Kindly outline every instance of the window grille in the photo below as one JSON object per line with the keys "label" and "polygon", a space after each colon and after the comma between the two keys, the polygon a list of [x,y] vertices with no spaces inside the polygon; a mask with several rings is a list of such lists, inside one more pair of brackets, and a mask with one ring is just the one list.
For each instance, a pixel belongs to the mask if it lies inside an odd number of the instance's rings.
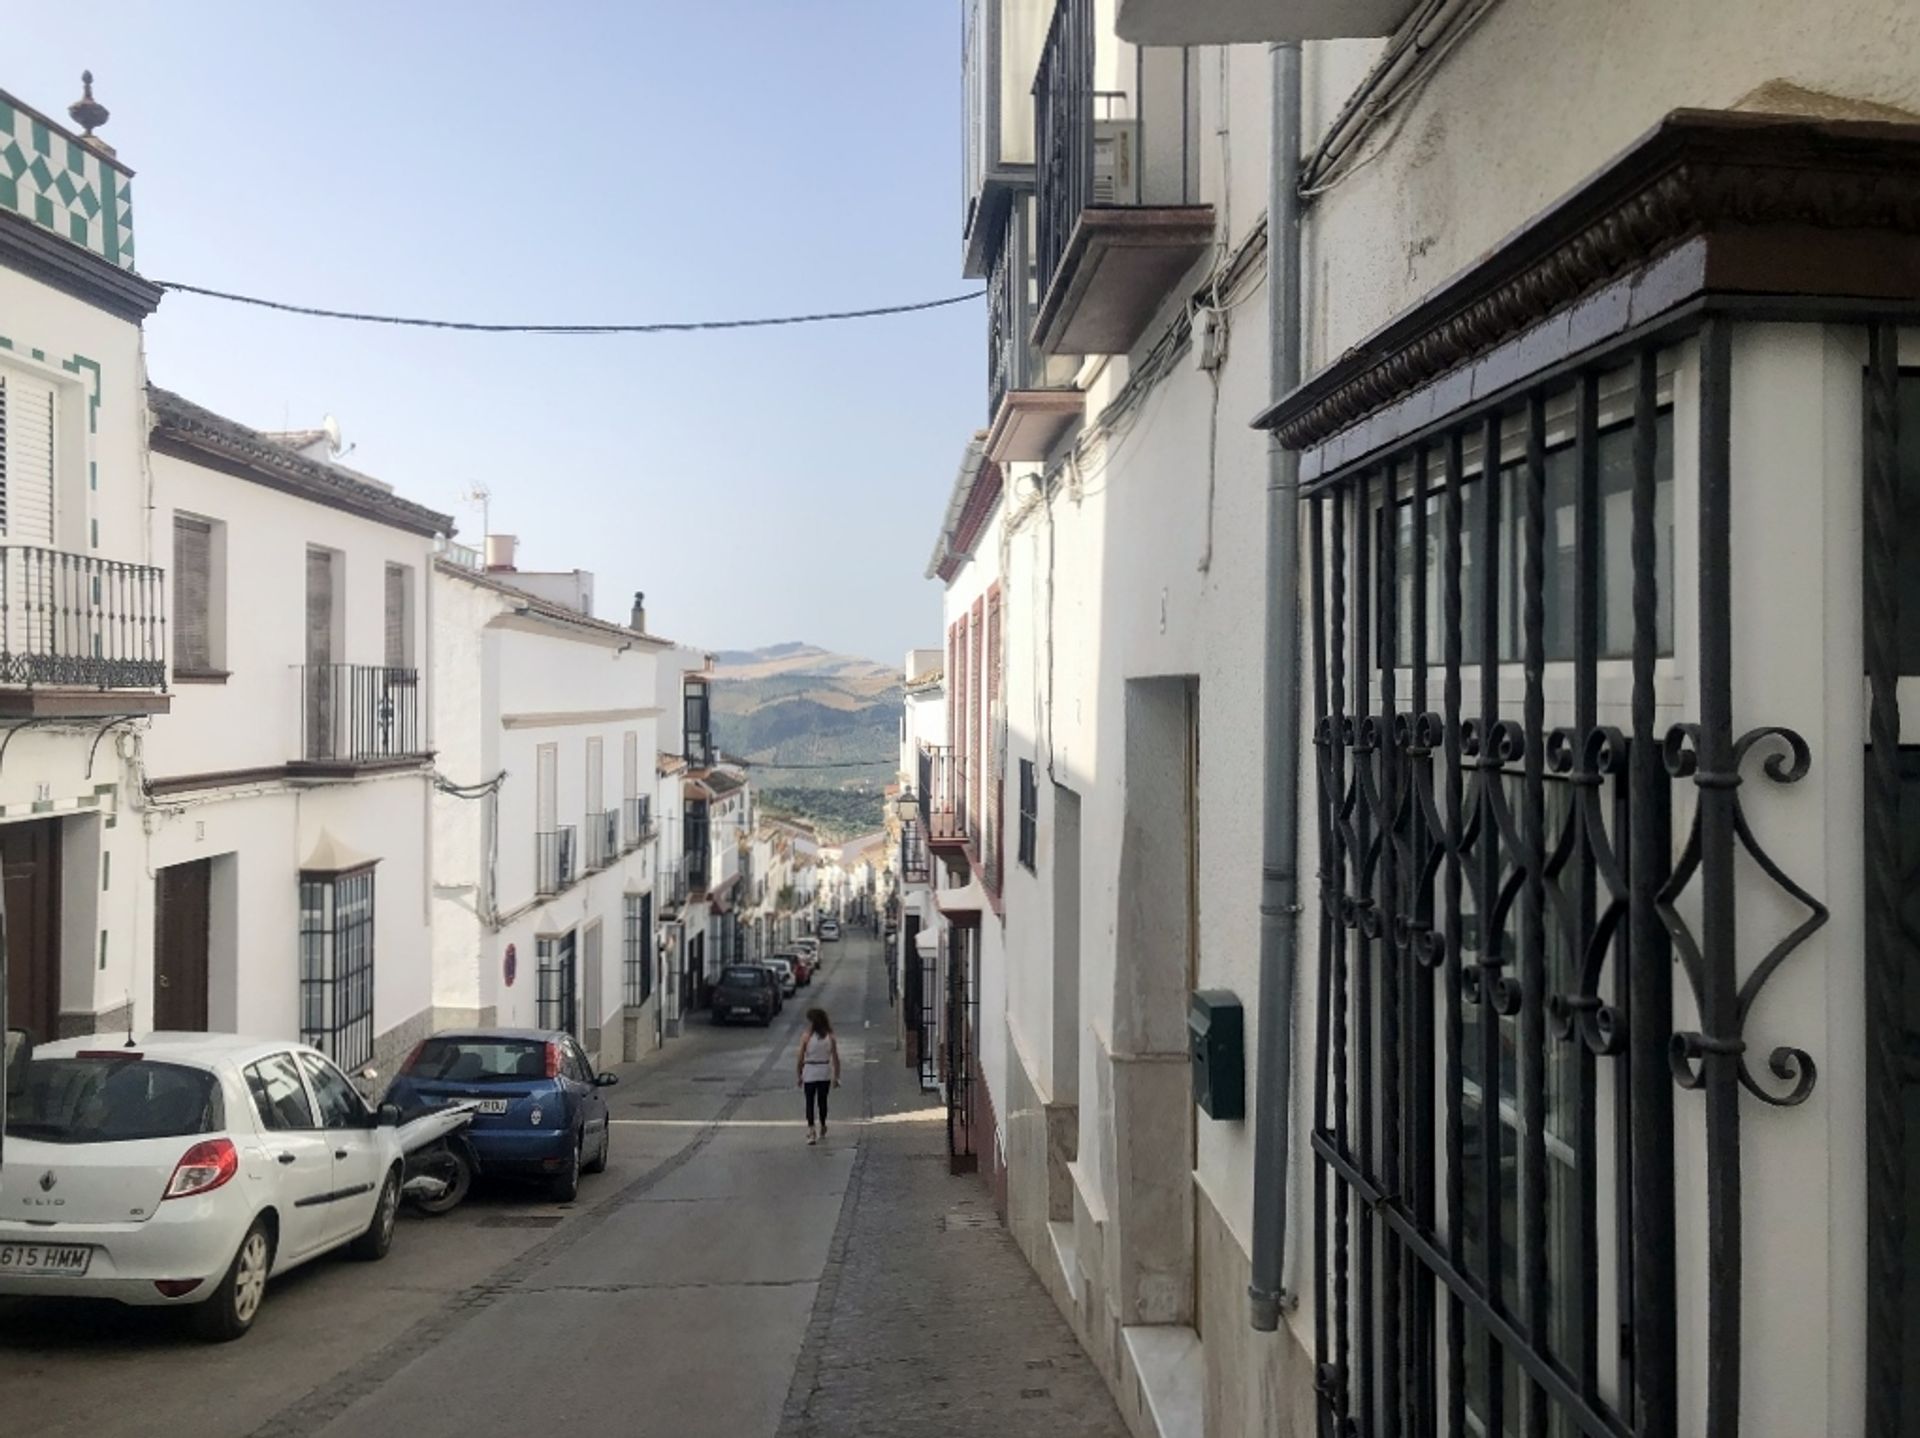
{"label": "window grille", "polygon": [[374,1034],[374,953],[375,929],[374,870],[370,867],[338,874],[303,874],[300,881],[300,986],[301,1038],[350,1072],[365,1065],[372,1058]]}
{"label": "window grille", "polygon": [[1037,780],[1035,766],[1032,760],[1022,758],[1019,762],[1019,805],[1018,862],[1031,873],[1036,869],[1037,817]]}
{"label": "window grille", "polygon": [[637,1008],[647,1002],[653,990],[652,936],[653,926],[651,894],[625,895],[623,908],[624,940],[624,1002],[628,1008]]}

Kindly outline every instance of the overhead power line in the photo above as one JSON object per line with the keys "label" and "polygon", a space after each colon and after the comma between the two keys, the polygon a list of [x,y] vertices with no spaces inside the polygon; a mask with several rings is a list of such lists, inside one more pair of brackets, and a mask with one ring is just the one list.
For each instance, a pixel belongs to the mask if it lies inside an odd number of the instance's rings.
{"label": "overhead power line", "polygon": [[786,326],[893,316],[952,306],[983,297],[984,290],[916,302],[851,310],[737,319],[600,324],[542,324],[494,323],[376,314],[296,304],[175,282],[158,281],[160,289],[304,316],[382,325],[488,333],[576,335],[644,334],[715,331]]}

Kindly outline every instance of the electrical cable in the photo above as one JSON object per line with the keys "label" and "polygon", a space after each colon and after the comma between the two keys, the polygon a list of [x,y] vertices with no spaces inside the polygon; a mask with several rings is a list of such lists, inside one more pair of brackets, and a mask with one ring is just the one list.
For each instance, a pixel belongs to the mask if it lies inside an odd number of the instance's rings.
{"label": "electrical cable", "polygon": [[305,316],[384,325],[488,333],[572,335],[641,334],[716,331],[796,325],[881,317],[926,311],[983,298],[985,290],[908,303],[851,310],[725,320],[596,324],[547,324],[491,323],[400,316],[341,310],[290,303],[177,282],[158,281],[159,289]]}

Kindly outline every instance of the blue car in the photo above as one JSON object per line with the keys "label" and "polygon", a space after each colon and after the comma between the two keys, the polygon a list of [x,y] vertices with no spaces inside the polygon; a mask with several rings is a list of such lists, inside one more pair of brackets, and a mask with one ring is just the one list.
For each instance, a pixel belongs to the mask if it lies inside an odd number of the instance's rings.
{"label": "blue car", "polygon": [[595,1073],[576,1040],[567,1032],[514,1029],[473,1029],[437,1033],[416,1046],[389,1087],[386,1098],[407,1113],[466,1101],[478,1104],[468,1135],[482,1170],[545,1178],[556,1200],[571,1201],[577,1193],[581,1175],[605,1170],[610,1150],[609,1110],[602,1089],[619,1081],[615,1073]]}

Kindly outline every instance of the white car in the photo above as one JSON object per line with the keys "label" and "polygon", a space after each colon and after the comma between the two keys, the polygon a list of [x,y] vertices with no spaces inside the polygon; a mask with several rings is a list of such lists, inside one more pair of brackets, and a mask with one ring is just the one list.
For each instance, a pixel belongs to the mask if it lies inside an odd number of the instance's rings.
{"label": "white car", "polygon": [[207,1338],[226,1341],[245,1335],[257,1318],[268,1279],[344,1244],[360,1259],[382,1259],[391,1245],[404,1170],[396,1109],[374,1111],[325,1055],[302,1044],[195,1033],[155,1033],[134,1042],[127,1035],[101,1035],[36,1046],[9,1089],[4,1167],[0,1167],[0,1295],[97,1297],[134,1305],[193,1305],[195,1326]]}
{"label": "white car", "polygon": [[819,937],[822,941],[831,942],[840,940],[840,924],[838,920],[829,918],[822,921],[819,926]]}
{"label": "white car", "polygon": [[790,997],[797,993],[797,975],[791,960],[783,956],[772,956],[761,961],[765,967],[772,969],[777,976],[783,996]]}

